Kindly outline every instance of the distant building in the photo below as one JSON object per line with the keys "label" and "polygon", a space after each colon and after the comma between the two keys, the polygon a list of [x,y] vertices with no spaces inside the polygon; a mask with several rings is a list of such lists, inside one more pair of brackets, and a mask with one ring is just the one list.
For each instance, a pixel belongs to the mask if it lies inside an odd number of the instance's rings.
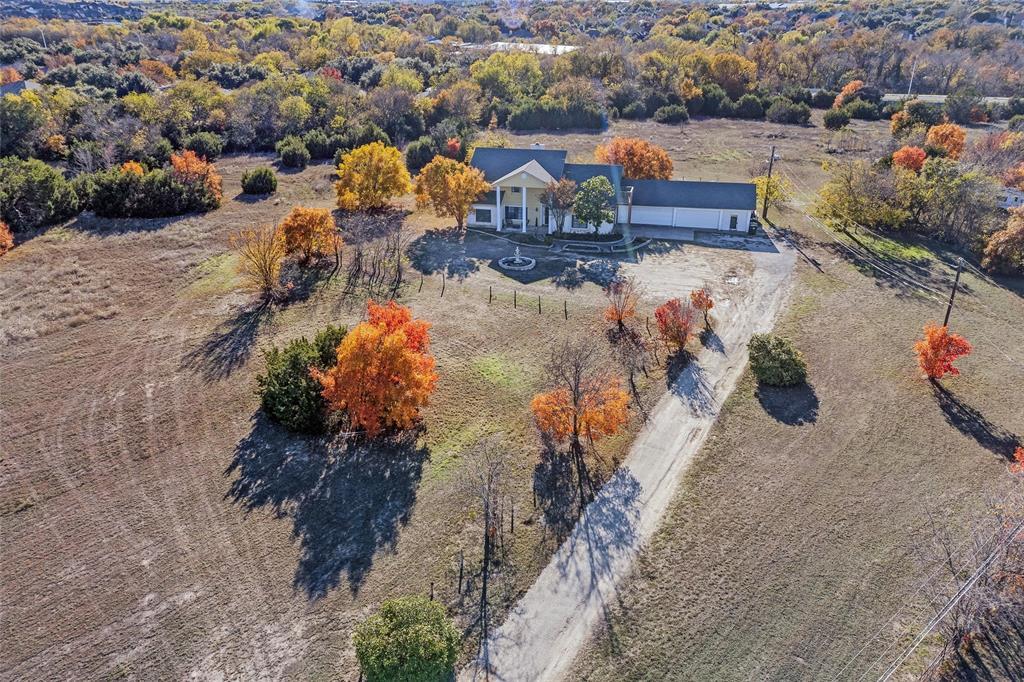
{"label": "distant building", "polygon": [[1024,207],[1024,191],[1014,188],[1003,188],[1002,194],[1000,198],[1000,205],[1003,209],[1020,208]]}
{"label": "distant building", "polygon": [[536,43],[510,42],[493,42],[488,45],[480,46],[484,49],[488,49],[496,51],[522,51],[545,55],[560,55],[580,49],[576,46],[568,45],[559,45]]}
{"label": "distant building", "polygon": [[43,87],[35,81],[29,80],[22,80],[0,86],[0,96],[8,94],[19,94],[27,90],[32,91],[39,90]]}

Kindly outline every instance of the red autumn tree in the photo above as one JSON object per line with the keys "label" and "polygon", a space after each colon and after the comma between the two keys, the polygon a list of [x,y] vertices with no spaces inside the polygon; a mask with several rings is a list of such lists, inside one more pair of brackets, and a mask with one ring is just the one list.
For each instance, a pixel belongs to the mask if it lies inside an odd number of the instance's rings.
{"label": "red autumn tree", "polygon": [[709,291],[705,286],[701,288],[690,292],[690,299],[693,306],[696,310],[701,312],[703,315],[705,329],[710,329],[710,323],[709,314],[710,310],[714,308],[714,302]]}
{"label": "red autumn tree", "polygon": [[641,294],[641,286],[635,277],[618,277],[611,281],[604,289],[605,294],[609,301],[609,306],[605,312],[605,319],[610,322],[615,322],[620,329],[624,328],[625,320],[635,316],[636,307]]}
{"label": "red autumn tree", "polygon": [[1013,457],[1013,462],[1011,463],[1009,468],[1011,473],[1016,474],[1024,474],[1024,447],[1018,446],[1015,450]]}
{"label": "red autumn tree", "polygon": [[663,341],[679,350],[683,349],[693,334],[694,321],[696,310],[690,301],[682,301],[676,297],[667,301],[655,310],[655,316],[660,335]]}
{"label": "red autumn tree", "polygon": [[968,355],[972,350],[971,344],[964,338],[956,334],[949,333],[947,327],[929,323],[924,328],[924,337],[913,346],[918,358],[919,366],[929,379],[935,381],[941,379],[947,374],[957,376],[961,373],[953,364],[958,358]]}
{"label": "red autumn tree", "polygon": [[329,409],[345,412],[352,426],[363,429],[368,437],[374,437],[387,428],[409,429],[418,417],[419,409],[427,404],[436,384],[435,360],[429,353],[429,323],[413,319],[409,309],[392,301],[383,306],[370,301],[367,307],[368,319],[347,333],[337,350],[336,365],[322,372],[311,370],[311,375],[321,383]]}
{"label": "red autumn tree", "polygon": [[926,152],[921,148],[914,146],[904,146],[892,154],[892,164],[897,167],[917,172],[921,170],[926,160],[927,156]]}

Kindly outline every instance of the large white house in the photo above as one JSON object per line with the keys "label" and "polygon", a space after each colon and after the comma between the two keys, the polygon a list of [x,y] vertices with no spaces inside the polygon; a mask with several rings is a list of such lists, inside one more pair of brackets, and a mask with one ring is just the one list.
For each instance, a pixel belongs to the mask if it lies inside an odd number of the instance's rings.
{"label": "large white house", "polygon": [[[578,184],[599,175],[606,177],[614,190],[616,223],[605,223],[597,227],[600,233],[609,233],[617,227],[636,226],[673,227],[726,232],[747,233],[756,204],[756,192],[753,183],[702,182],[665,180],[637,180],[624,177],[622,165],[565,163],[567,151],[538,148],[524,149],[480,148],[475,150],[470,164],[483,173],[492,189],[474,204],[468,218],[468,225],[526,232],[530,228],[555,232],[557,227],[553,216],[540,199],[548,183],[563,178],[571,179]],[[570,215],[565,224],[566,231],[593,231],[593,226],[576,224]]]}

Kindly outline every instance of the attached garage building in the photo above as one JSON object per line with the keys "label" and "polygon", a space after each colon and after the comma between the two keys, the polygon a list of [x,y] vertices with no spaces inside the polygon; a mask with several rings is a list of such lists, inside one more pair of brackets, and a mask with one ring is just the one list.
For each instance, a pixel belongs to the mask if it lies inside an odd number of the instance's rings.
{"label": "attached garage building", "polygon": [[756,189],[751,183],[733,183],[654,180],[624,180],[626,193],[630,201],[626,206],[619,205],[619,222],[625,225],[679,227],[705,230],[746,232],[756,205]]}

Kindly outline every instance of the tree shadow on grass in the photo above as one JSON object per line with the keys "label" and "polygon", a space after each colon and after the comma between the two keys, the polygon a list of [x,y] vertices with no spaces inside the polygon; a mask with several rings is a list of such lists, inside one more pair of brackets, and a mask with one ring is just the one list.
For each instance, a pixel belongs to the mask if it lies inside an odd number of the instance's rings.
{"label": "tree shadow on grass", "polygon": [[534,492],[544,521],[545,533],[551,532],[555,541],[560,543],[568,535],[576,521],[580,508],[579,491],[570,457],[566,453],[558,451],[553,443],[549,443],[542,450],[539,461],[534,470],[533,479]]}
{"label": "tree shadow on grass", "polygon": [[591,260],[582,260],[567,266],[552,279],[556,287],[572,290],[579,289],[587,281],[603,287],[615,279],[619,272],[621,265],[620,261],[607,258],[600,258]]}
{"label": "tree shadow on grass", "polygon": [[247,510],[268,509],[277,517],[293,519],[293,536],[299,540],[300,554],[292,585],[315,601],[339,585],[344,572],[352,594],[357,593],[368,574],[378,551],[394,551],[401,527],[408,524],[427,451],[416,444],[418,433],[410,431],[377,440],[332,444],[321,439],[303,438],[287,433],[258,412],[251,433],[239,442],[225,476],[235,476],[225,497]]}
{"label": "tree shadow on grass", "polygon": [[199,346],[186,354],[182,360],[182,368],[200,372],[204,380],[208,382],[218,381],[227,378],[247,361],[254,347],[260,328],[267,324],[272,316],[272,307],[266,300],[254,306],[248,306],[242,309],[234,316],[218,325],[203,341]]}
{"label": "tree shadow on grass", "polygon": [[702,346],[716,353],[725,355],[725,349],[724,344],[720,336],[712,329],[705,329],[700,332],[699,337]]}
{"label": "tree shadow on grass", "polygon": [[764,384],[759,384],[756,390],[756,395],[761,405],[769,415],[778,421],[788,425],[799,425],[816,423],[819,412],[819,400],[814,389],[810,384],[805,383],[796,386],[788,387],[777,387]]}
{"label": "tree shadow on grass", "polygon": [[979,411],[963,402],[960,398],[940,384],[932,382],[933,392],[947,422],[963,434],[972,438],[982,447],[1008,460],[1011,459],[1016,448],[1021,446],[1021,440],[1016,435],[986,419]]}
{"label": "tree shadow on grass", "polygon": [[469,255],[464,233],[455,228],[428,230],[409,245],[407,254],[413,266],[426,275],[441,273],[450,278],[454,278],[461,281],[479,270],[479,262]]}

